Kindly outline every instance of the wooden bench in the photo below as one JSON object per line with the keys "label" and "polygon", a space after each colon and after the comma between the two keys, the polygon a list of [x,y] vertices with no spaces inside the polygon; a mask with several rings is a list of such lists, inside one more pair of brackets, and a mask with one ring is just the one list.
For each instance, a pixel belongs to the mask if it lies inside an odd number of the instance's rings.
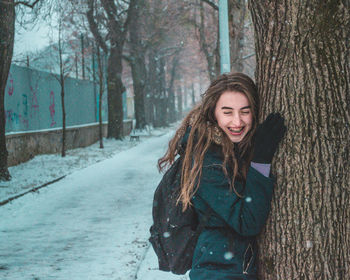
{"label": "wooden bench", "polygon": [[130,135],[130,141],[134,141],[135,140],[136,141],[140,141],[140,136],[138,135]]}

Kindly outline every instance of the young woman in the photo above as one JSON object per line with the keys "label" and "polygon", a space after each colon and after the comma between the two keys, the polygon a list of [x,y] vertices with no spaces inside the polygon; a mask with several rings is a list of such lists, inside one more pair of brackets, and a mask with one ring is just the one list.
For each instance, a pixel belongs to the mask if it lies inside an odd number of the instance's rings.
{"label": "young woman", "polygon": [[183,158],[181,178],[181,190],[178,201],[185,208],[193,206],[200,220],[211,210],[211,215],[199,237],[194,254],[190,279],[199,280],[257,279],[257,246],[255,238],[262,229],[268,216],[273,189],[273,180],[269,176],[270,164],[277,147],[285,132],[284,120],[280,114],[270,114],[262,124],[258,125],[259,101],[257,89],[253,81],[247,76],[241,73],[222,74],[212,83],[204,94],[201,103],[189,113],[171,141],[167,153],[158,161],[160,169],[172,164],[177,155],[181,154]]}

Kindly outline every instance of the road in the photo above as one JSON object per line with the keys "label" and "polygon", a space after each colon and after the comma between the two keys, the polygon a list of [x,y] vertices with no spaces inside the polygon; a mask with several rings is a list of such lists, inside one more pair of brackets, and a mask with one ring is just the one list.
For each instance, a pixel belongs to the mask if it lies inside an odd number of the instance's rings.
{"label": "road", "polygon": [[41,189],[38,193],[28,194],[0,208],[0,279],[73,279],[119,279],[123,280],[134,279],[152,280],[163,279],[188,279],[183,276],[176,276],[158,271],[155,255],[148,242],[153,192],[161,177],[156,168],[157,159],[164,153],[171,133],[157,138],[152,138],[128,150],[117,154],[113,157],[73,173],[60,181]]}

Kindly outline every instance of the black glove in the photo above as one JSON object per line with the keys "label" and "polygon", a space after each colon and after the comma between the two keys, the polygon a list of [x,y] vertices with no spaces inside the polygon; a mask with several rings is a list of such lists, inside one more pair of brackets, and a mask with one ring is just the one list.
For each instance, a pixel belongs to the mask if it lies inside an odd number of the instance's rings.
{"label": "black glove", "polygon": [[271,163],[276,150],[279,143],[282,139],[287,129],[284,123],[284,118],[278,113],[269,114],[265,121],[257,127],[255,134],[254,145],[254,150],[253,157],[252,161],[258,163]]}

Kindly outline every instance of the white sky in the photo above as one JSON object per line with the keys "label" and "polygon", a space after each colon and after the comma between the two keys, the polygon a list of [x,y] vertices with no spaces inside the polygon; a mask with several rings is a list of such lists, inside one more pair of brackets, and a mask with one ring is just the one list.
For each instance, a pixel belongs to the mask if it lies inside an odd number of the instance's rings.
{"label": "white sky", "polygon": [[14,48],[14,56],[29,51],[36,51],[41,49],[49,45],[49,28],[47,25],[43,25],[37,26],[31,30],[25,30],[16,23],[16,28]]}

